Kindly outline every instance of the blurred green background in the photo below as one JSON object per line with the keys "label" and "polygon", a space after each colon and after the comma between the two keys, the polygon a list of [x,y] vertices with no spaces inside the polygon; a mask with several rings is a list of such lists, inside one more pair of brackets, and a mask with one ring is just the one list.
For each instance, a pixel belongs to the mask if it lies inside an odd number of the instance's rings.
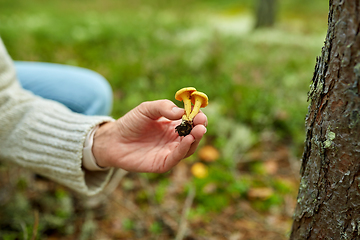
{"label": "blurred green background", "polygon": [[[76,207],[76,199],[71,192],[51,183],[46,183],[46,187],[33,187],[44,184],[43,180],[35,180],[23,170],[4,165],[0,167],[3,188],[2,193],[7,198],[0,198],[0,236],[4,239],[89,239],[172,239],[180,233],[179,226],[185,199],[195,190],[187,218],[188,230],[184,239],[286,239],[291,227],[291,214],[295,205],[299,179],[298,172],[305,137],[304,122],[307,111],[307,95],[315,64],[315,58],[320,54],[327,28],[328,1],[324,0],[278,0],[275,25],[270,28],[254,29],[256,1],[244,0],[186,0],[182,1],[142,0],[73,0],[31,0],[0,0],[0,34],[13,60],[54,62],[84,67],[97,71],[107,78],[114,90],[114,108],[111,116],[118,118],[142,102],[150,100],[169,99],[182,107],[174,98],[175,91],[183,87],[192,86],[209,95],[209,106],[203,110],[207,114],[209,122],[208,130],[198,152],[167,174],[128,174],[107,203],[104,216],[99,220],[90,208],[83,212]],[[197,162],[208,173],[204,176],[197,176],[192,167]],[[174,211],[169,220],[165,217],[169,200]],[[132,203],[133,208],[124,205],[125,198]],[[153,207],[161,213],[150,213]],[[169,221],[175,222],[171,228]]]}

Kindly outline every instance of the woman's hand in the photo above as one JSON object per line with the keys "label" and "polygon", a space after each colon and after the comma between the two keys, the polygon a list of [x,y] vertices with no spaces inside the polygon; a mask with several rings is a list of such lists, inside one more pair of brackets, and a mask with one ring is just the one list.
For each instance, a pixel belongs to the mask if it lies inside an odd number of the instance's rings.
{"label": "woman's hand", "polygon": [[207,116],[200,112],[194,119],[194,127],[189,135],[181,138],[175,131],[175,127],[181,123],[181,118],[184,113],[184,109],[178,108],[174,103],[169,100],[157,100],[159,101],[144,102],[116,121],[103,124],[96,132],[94,138],[93,153],[98,165],[102,167],[115,167],[124,169],[128,171],[162,173],[167,171],[174,167],[178,162],[194,153],[201,139],[206,132]]}

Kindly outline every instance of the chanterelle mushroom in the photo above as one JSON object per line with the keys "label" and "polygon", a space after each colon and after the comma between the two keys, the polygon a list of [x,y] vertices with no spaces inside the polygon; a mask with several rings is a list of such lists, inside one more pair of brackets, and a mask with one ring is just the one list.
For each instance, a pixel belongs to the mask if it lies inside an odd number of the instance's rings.
{"label": "chanterelle mushroom", "polygon": [[206,94],[201,92],[196,91],[191,94],[191,100],[194,105],[193,109],[189,116],[188,115],[188,119],[191,123],[193,119],[196,116],[200,109],[206,107],[208,104],[208,98]]}
{"label": "chanterelle mushroom", "polygon": [[[181,124],[176,127],[175,130],[179,135],[180,136],[184,136],[189,135],[193,127],[193,121],[192,121],[195,116],[199,111],[200,107],[205,107],[208,103],[208,99],[205,93],[197,92],[195,88],[191,87],[187,87],[189,88],[184,88],[180,90],[175,94],[175,98],[180,101],[184,101],[185,114],[183,115]],[[192,112],[191,111],[192,106],[191,103],[195,104],[194,105]]]}
{"label": "chanterelle mushroom", "polygon": [[184,103],[185,114],[183,116],[183,120],[189,120],[189,116],[191,111],[191,94],[197,90],[193,87],[187,87],[181,89],[176,92],[175,97],[176,100],[183,101]]}

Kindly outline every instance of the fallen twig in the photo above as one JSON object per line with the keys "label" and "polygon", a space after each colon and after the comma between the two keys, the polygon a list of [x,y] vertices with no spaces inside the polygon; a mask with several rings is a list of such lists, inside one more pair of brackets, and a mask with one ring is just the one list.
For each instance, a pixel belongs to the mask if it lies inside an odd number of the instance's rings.
{"label": "fallen twig", "polygon": [[21,221],[20,224],[21,228],[23,232],[23,239],[26,240],[28,239],[28,235],[26,225],[24,221]]}
{"label": "fallen twig", "polygon": [[36,209],[34,212],[34,224],[33,229],[32,236],[31,240],[35,240],[37,236],[39,223],[39,213]]}
{"label": "fallen twig", "polygon": [[193,200],[196,194],[195,187],[192,185],[190,185],[190,188],[187,197],[185,201],[184,206],[180,220],[179,228],[175,240],[182,240],[184,237],[186,233],[187,229],[187,220],[188,214],[190,210]]}

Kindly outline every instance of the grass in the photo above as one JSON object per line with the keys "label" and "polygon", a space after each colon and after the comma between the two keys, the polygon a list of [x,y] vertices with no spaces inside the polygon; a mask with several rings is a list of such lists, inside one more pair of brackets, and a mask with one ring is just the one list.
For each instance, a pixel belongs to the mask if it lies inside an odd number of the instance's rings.
{"label": "grass", "polygon": [[[272,148],[285,145],[293,158],[300,160],[305,137],[304,122],[307,111],[307,94],[312,76],[316,57],[320,52],[326,32],[327,16],[327,1],[280,0],[276,26],[271,29],[252,30],[254,1],[213,1],[171,1],[157,0],[140,2],[135,0],[111,1],[92,0],[88,1],[0,0],[0,34],[14,60],[54,62],[90,68],[104,75],[113,87],[114,101],[113,117],[118,118],[143,101],[167,98],[174,101],[174,93],[182,87],[193,86],[209,95],[210,103],[204,111],[208,116],[209,122],[208,131],[202,145],[209,144],[219,149],[221,156],[217,162],[209,164],[209,176],[204,179],[192,179],[197,191],[194,202],[195,206],[190,213],[190,220],[209,212],[220,212],[228,206],[246,198],[250,188],[264,187],[273,189],[273,193],[264,201],[252,200],[253,208],[261,212],[283,204],[286,195],[296,196],[297,188],[280,178],[266,174],[264,157],[257,158],[255,162],[245,166],[246,170],[241,171],[238,159],[266,148],[269,135]],[[155,176],[153,181],[149,178],[155,185],[156,198],[159,203],[165,198],[170,182],[166,180],[168,175]],[[66,212],[56,212],[51,216],[61,225],[71,217],[71,209]],[[158,235],[164,227],[155,220],[149,231]],[[135,229],[133,219],[125,218],[126,229]],[[196,154],[185,162],[189,165],[199,160]],[[140,191],[138,199],[146,203],[146,194]],[[25,210],[30,211],[31,207],[23,204]],[[62,231],[69,231],[57,226]]]}
{"label": "grass", "polygon": [[[289,38],[291,32],[285,31],[292,25],[287,26],[283,23],[279,23],[280,27],[274,31],[255,32],[251,31],[238,35],[235,28],[232,33],[224,33],[217,29],[214,23],[208,20],[214,16],[222,19],[227,18],[228,23],[238,20],[231,15],[222,13],[228,4],[224,4],[222,11],[217,12],[218,5],[210,1],[207,11],[198,17],[192,11],[184,13],[177,9],[174,1],[167,9],[161,1],[156,4],[148,6],[115,3],[111,1],[106,5],[92,0],[89,7],[77,2],[66,4],[54,0],[49,4],[44,4],[41,8],[23,1],[8,3],[8,8],[2,9],[0,32],[12,57],[17,60],[47,61],[75,65],[93,69],[104,75],[112,85],[115,93],[114,117],[119,117],[143,101],[164,98],[173,99],[174,92],[184,86],[195,86],[208,94],[212,102],[217,102],[222,105],[224,115],[246,124],[258,131],[267,127],[280,131],[285,130],[299,143],[301,131],[306,110],[306,94],[311,77],[315,57],[319,52],[322,42],[321,36],[324,32],[315,32],[308,36],[294,32],[295,37]],[[275,119],[278,113],[283,113],[286,121]],[[312,43],[310,47],[301,43],[305,40]],[[282,129],[276,129],[280,123]],[[238,25],[245,24],[239,20]],[[158,11],[155,6],[161,6]],[[213,4],[216,8],[210,9]]]}

